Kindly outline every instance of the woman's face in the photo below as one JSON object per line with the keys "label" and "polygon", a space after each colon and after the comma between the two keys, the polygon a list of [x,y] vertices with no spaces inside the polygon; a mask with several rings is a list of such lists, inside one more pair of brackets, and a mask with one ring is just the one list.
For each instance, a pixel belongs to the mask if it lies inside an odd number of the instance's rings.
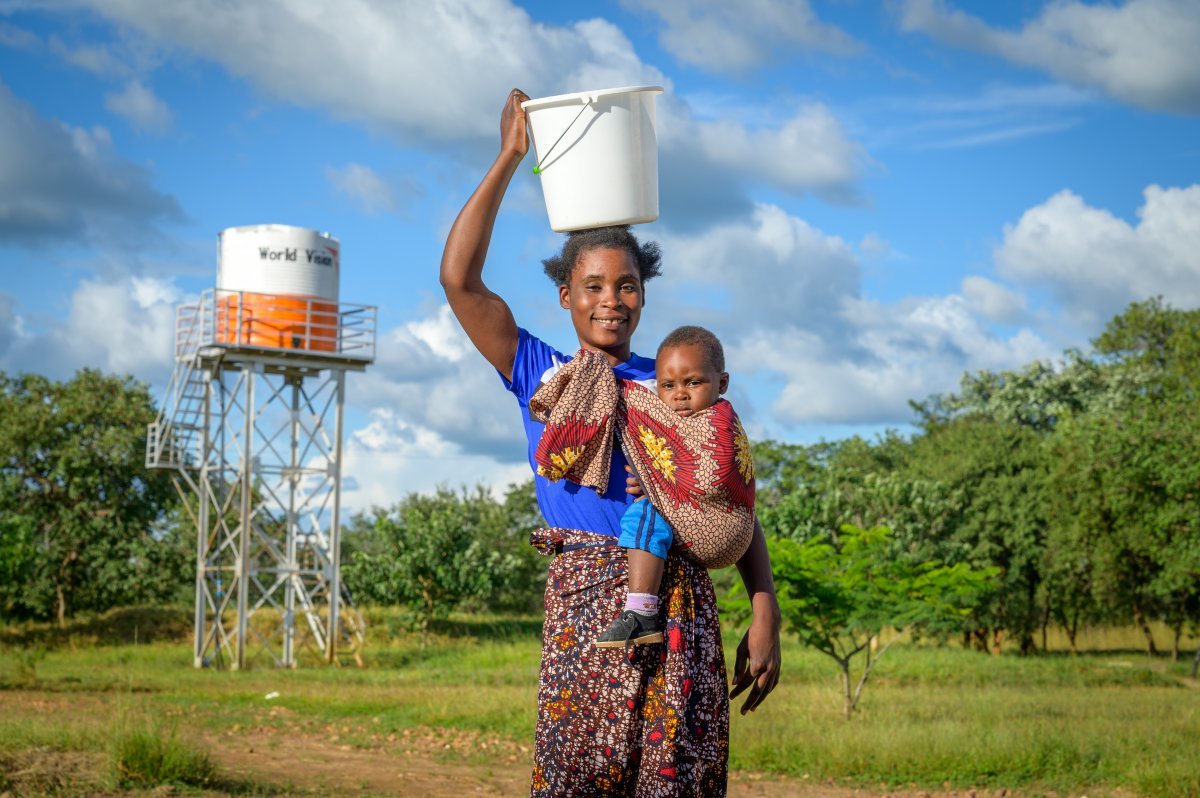
{"label": "woman's face", "polygon": [[620,249],[598,248],[586,251],[578,258],[568,284],[559,288],[561,306],[569,311],[581,347],[606,354],[614,365],[629,358],[631,337],[638,324],[644,300],[639,272],[631,253]]}

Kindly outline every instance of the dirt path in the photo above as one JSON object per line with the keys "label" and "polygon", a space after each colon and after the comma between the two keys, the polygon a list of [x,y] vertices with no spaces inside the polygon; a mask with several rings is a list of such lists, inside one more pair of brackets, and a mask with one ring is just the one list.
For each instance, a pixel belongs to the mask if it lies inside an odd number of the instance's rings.
{"label": "dirt path", "polygon": [[[311,794],[358,796],[403,796],[407,798],[462,798],[473,795],[528,796],[528,748],[466,732],[428,729],[408,731],[371,748],[361,748],[312,735],[262,728],[206,740],[225,775]],[[967,790],[931,793],[919,790],[869,791],[740,772],[731,777],[729,798],[957,798],[1027,798],[1021,794],[1008,791]]]}
{"label": "dirt path", "polygon": [[[194,739],[212,754],[224,779],[271,786],[274,798],[329,796],[429,798],[466,798],[470,796],[528,796],[530,749],[525,745],[475,732],[448,729],[412,728],[393,733],[357,733],[354,745],[348,738],[357,731],[345,725],[316,728],[290,716],[290,711],[278,706],[265,715],[262,724],[200,733]],[[41,748],[0,756],[0,797],[53,794],[139,798],[174,795],[180,792],[168,787],[126,792],[94,791],[87,786],[103,784],[105,756]],[[921,790],[867,790],[739,771],[731,775],[729,798],[1001,798],[1032,798],[1029,794],[998,790],[925,791]],[[101,715],[112,712],[111,701],[83,694],[5,693],[0,704],[14,698],[13,705],[47,718],[68,713]],[[1058,798],[1134,798],[1131,794],[1118,791],[1086,791]],[[225,794],[212,790],[201,795],[214,798]],[[185,720],[180,729],[190,738]]]}

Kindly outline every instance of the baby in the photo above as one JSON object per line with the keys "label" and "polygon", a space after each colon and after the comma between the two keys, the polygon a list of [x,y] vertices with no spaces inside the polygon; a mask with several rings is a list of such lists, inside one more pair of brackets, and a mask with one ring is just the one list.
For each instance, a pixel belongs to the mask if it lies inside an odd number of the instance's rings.
{"label": "baby", "polygon": [[684,558],[707,569],[733,565],[744,554],[753,535],[755,482],[749,443],[733,407],[721,397],[728,385],[722,346],[716,336],[701,327],[687,326],[675,330],[661,343],[657,355],[655,392],[634,381],[616,378],[606,357],[582,349],[543,383],[529,401],[530,416],[546,424],[534,454],[538,474],[550,480],[566,479],[605,493],[610,479],[612,452],[617,440],[644,495],[624,512],[618,544],[628,551],[628,585],[626,605],[618,618],[594,643],[601,648],[655,643],[664,639],[657,608],[667,552],[673,547]]}
{"label": "baby", "polygon": [[[658,614],[659,592],[667,553],[675,541],[675,531],[648,499],[642,495],[627,510],[622,519],[618,544],[628,550],[628,587],[624,611],[595,641],[597,647],[622,647],[660,642],[664,638]],[[683,326],[670,333],[659,346],[656,358],[657,395],[679,418],[688,418],[715,405],[728,388],[729,376],[724,370],[723,348],[718,338],[708,330],[695,326]]]}

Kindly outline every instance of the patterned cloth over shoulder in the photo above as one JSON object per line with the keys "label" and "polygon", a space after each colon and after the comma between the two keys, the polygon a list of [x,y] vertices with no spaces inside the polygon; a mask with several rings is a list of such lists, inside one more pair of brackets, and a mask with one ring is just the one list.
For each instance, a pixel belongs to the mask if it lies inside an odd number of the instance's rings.
{"label": "patterned cloth over shoulder", "polygon": [[625,454],[642,485],[645,495],[675,529],[683,556],[709,569],[732,565],[746,552],[753,534],[755,485],[749,441],[731,404],[723,399],[704,411],[683,419],[675,414],[654,392],[635,382],[616,378],[604,356],[582,349],[533,394],[529,402],[530,415],[546,424],[535,454],[539,473],[550,480],[566,479],[602,492],[607,489],[615,430]]}

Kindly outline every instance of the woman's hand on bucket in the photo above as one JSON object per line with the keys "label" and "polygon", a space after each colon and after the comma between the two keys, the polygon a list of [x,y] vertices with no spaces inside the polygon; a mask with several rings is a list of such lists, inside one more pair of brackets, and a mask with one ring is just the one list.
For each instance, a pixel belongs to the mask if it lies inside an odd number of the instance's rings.
{"label": "woman's hand on bucket", "polygon": [[527,129],[526,113],[520,104],[530,99],[526,93],[519,89],[515,88],[511,91],[502,113],[501,126],[501,149],[503,153],[512,153],[519,160],[527,153],[529,144]]}

